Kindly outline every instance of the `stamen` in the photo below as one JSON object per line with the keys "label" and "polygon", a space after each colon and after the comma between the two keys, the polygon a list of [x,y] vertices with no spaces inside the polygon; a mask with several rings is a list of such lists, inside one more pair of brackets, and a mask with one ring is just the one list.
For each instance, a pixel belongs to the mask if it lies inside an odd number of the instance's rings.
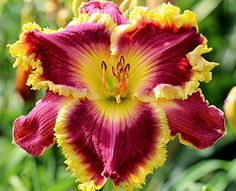
{"label": "stamen", "polygon": [[130,65],[129,63],[125,65],[125,60],[123,56],[120,56],[119,62],[117,63],[116,68],[116,72],[114,67],[112,67],[112,72],[115,77],[117,80],[117,85],[115,90],[113,94],[115,96],[117,103],[120,103],[121,101],[121,97],[125,97],[127,95],[128,91],[128,74],[130,70]]}
{"label": "stamen", "polygon": [[104,92],[107,97],[114,96],[116,100],[117,103],[121,103],[121,98],[126,96],[128,92],[128,76],[130,69],[130,65],[129,63],[125,64],[125,60],[123,56],[120,56],[120,58],[116,66],[116,68],[113,66],[111,67],[112,73],[115,78],[117,81],[116,87],[114,91],[113,92],[109,92],[107,89],[106,85],[106,74],[107,66],[105,62],[103,60],[101,64],[102,72],[102,84]]}
{"label": "stamen", "polygon": [[128,73],[130,70],[130,64],[128,64],[130,63],[126,64],[125,69],[126,74],[128,75]]}
{"label": "stamen", "polygon": [[103,90],[106,96],[108,97],[109,95],[109,93],[106,86],[106,74],[107,66],[105,62],[103,60],[101,64],[102,74],[102,84]]}
{"label": "stamen", "polygon": [[120,62],[123,67],[125,63],[125,60],[123,56],[120,56]]}
{"label": "stamen", "polygon": [[102,61],[101,66],[102,70],[106,71],[107,70],[107,66],[104,61]]}
{"label": "stamen", "polygon": [[[125,88],[125,82],[124,84],[125,80],[125,75],[126,77],[124,68],[122,65],[122,71],[121,69],[122,76],[120,89],[121,95],[123,98],[126,94],[125,95],[125,90],[126,86]],[[124,63],[124,59],[122,62]]]}
{"label": "stamen", "polygon": [[112,72],[113,76],[117,78],[117,76],[114,66],[112,66]]}
{"label": "stamen", "polygon": [[128,64],[130,63],[126,64],[124,71],[124,90],[123,94],[126,96],[128,92],[128,79],[130,68],[130,64]]}
{"label": "stamen", "polygon": [[116,67],[117,71],[121,71],[123,67],[122,63],[120,62],[118,62]]}

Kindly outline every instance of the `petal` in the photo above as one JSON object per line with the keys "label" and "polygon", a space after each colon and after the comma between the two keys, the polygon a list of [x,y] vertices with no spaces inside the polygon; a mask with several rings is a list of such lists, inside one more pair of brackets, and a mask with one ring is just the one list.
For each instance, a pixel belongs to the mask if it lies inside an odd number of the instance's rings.
{"label": "petal", "polygon": [[99,101],[93,102],[86,100],[79,102],[72,102],[66,106],[60,111],[55,129],[57,140],[67,158],[66,162],[69,168],[80,183],[79,188],[83,190],[89,190],[100,189],[108,178],[112,178],[113,184],[117,187],[122,187],[126,190],[131,190],[135,187],[141,187],[147,174],[152,172],[154,168],[163,165],[166,153],[165,146],[169,140],[169,132],[165,115],[162,110],[155,108],[156,104],[147,104],[137,101],[128,99],[119,104],[113,101]]}
{"label": "petal", "polygon": [[171,136],[174,137],[178,134],[182,143],[191,145],[199,149],[203,149],[208,147],[214,144],[217,140],[223,136],[225,132],[223,112],[213,106],[208,106],[208,102],[204,98],[200,91],[200,89],[190,96],[185,100],[180,100],[176,99],[172,101],[163,100],[158,102],[159,104],[165,112],[168,119],[169,127],[171,132]]}
{"label": "petal", "polygon": [[99,12],[104,14],[105,13],[109,14],[112,18],[114,22],[118,25],[124,24],[128,23],[128,19],[123,16],[119,9],[114,3],[106,1],[100,1],[102,2],[94,1],[89,1],[88,3],[84,3],[80,8],[80,12],[83,13],[87,13],[90,15],[92,15],[94,13]]}
{"label": "petal", "polygon": [[38,101],[35,107],[27,116],[22,116],[16,119],[14,123],[13,134],[14,143],[15,143],[19,146],[25,150],[30,154],[34,156],[38,156],[42,154],[46,148],[51,147],[54,143],[54,130],[53,130],[58,112],[63,102],[63,98],[50,92],[47,92],[45,97],[42,100]]}
{"label": "petal", "polygon": [[101,62],[107,58],[107,55],[110,55],[110,31],[115,25],[110,16],[97,13],[90,17],[86,14],[82,15],[71,23],[67,28],[61,31],[52,31],[42,30],[38,25],[29,23],[28,25],[23,26],[23,33],[19,41],[10,46],[10,52],[16,59],[15,67],[18,65],[23,67],[27,70],[30,66],[34,69],[28,80],[28,85],[32,85],[34,89],[46,88],[60,95],[72,95],[76,97],[83,97],[86,95],[88,86],[92,83],[99,91],[101,86],[97,86],[97,83],[102,83],[101,74]]}
{"label": "petal", "polygon": [[169,4],[164,4],[157,9],[151,10],[143,8],[137,8],[130,13],[130,24],[118,26],[112,34],[111,39],[111,49],[113,54],[123,54],[130,66],[129,83],[131,92],[137,92],[140,94],[146,93],[154,91],[157,98],[169,98],[167,99],[179,98],[186,99],[188,94],[189,95],[194,92],[199,85],[199,81],[204,81],[208,82],[211,78],[210,70],[217,64],[213,63],[210,63],[204,60],[201,55],[206,52],[211,51],[207,47],[205,38],[197,32],[197,27],[195,22],[196,18],[192,12],[187,11],[180,15],[178,8]]}
{"label": "petal", "polygon": [[224,103],[224,107],[225,115],[227,122],[235,131],[236,133],[236,86],[232,88],[229,93]]}

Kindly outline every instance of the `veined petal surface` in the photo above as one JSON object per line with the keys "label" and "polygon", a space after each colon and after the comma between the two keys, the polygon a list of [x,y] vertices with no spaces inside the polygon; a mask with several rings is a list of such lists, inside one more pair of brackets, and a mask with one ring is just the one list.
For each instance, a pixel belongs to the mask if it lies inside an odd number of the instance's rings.
{"label": "veined petal surface", "polygon": [[210,70],[218,64],[206,62],[201,55],[211,50],[206,46],[207,41],[198,31],[196,21],[196,17],[192,12],[187,11],[180,15],[178,8],[169,4],[164,4],[158,8],[153,10],[149,10],[142,7],[139,7],[130,13],[130,24],[118,26],[112,34],[111,48],[112,54],[123,54],[131,68],[129,78],[130,92],[135,92],[138,94],[145,94],[154,91],[156,98],[165,98],[172,99],[177,98],[186,99],[188,94],[189,95],[194,92],[199,85],[199,81],[204,81],[208,82],[211,78],[211,74]]}
{"label": "veined petal surface", "polygon": [[111,178],[116,187],[122,187],[126,190],[131,190],[135,187],[141,187],[147,174],[152,172],[154,168],[163,165],[166,153],[165,146],[169,139],[169,132],[166,119],[162,110],[155,107],[155,103],[146,104],[135,100],[124,100],[121,104],[117,104],[114,100],[110,100],[110,104],[105,101],[98,101],[92,102],[87,100],[83,100],[79,102],[73,101],[62,109],[59,114],[55,130],[57,139],[62,148],[67,159],[66,162],[69,168],[78,179],[80,183],[79,189],[87,188],[92,185],[91,190],[100,189],[108,177]]}
{"label": "veined petal surface", "polygon": [[23,28],[27,28],[30,24],[30,29],[25,29],[19,41],[9,47],[12,55],[17,58],[15,65],[23,66],[26,70],[32,66],[33,70],[28,80],[28,84],[33,86],[34,89],[38,89],[45,88],[61,95],[67,96],[72,95],[76,97],[85,97],[88,89],[95,94],[100,94],[102,85],[101,72],[101,62],[108,59],[108,63],[110,60],[110,31],[115,25],[110,16],[97,13],[90,17],[87,15],[82,15],[74,21],[74,23],[63,30],[50,32],[43,30],[37,25],[30,23]]}
{"label": "veined petal surface", "polygon": [[[79,94],[77,97],[84,97],[87,93],[87,89],[91,93],[96,95],[98,99],[104,96],[101,66],[102,62],[106,63],[108,70],[106,75],[108,88],[111,93],[116,90],[117,82],[112,73],[111,68],[116,66],[122,56],[130,66],[127,96],[155,93],[156,98],[166,98],[171,99],[178,98],[185,99],[196,90],[200,81],[208,82],[211,78],[211,69],[218,64],[207,62],[201,55],[212,50],[207,47],[207,40],[201,35],[198,32],[195,15],[191,12],[187,11],[180,15],[179,9],[169,4],[164,4],[156,10],[148,10],[139,7],[130,13],[130,23],[116,26],[109,14],[104,14],[91,7],[96,7],[97,2],[92,2],[84,5],[85,12],[91,9],[92,11],[91,15],[83,14],[72,22],[64,31],[47,34],[37,29],[23,33],[20,43],[21,44],[17,46],[25,51],[18,51],[18,55],[13,51],[12,55],[20,60],[24,59],[24,65],[31,64],[35,70],[29,79],[29,84],[32,84],[35,89],[44,87],[48,88],[54,92],[62,95]],[[80,94],[75,91],[80,89]]]}
{"label": "veined petal surface", "polygon": [[185,100],[177,100],[177,99],[170,101],[165,100],[161,100],[158,102],[161,107],[165,112],[167,117],[171,135],[173,138],[177,135],[179,135],[180,141],[185,144],[193,146],[199,149],[203,149],[208,147],[214,144],[217,140],[223,136],[225,132],[224,123],[224,119],[223,112],[218,109],[214,106],[208,106],[208,102],[204,98],[199,89]]}
{"label": "veined petal surface", "polygon": [[42,154],[46,148],[51,147],[54,143],[54,131],[53,129],[55,125],[57,115],[60,108],[65,100],[65,98],[61,97],[50,92],[47,92],[45,97],[42,100],[38,101],[35,107],[27,116],[22,116],[16,119],[13,126],[13,142],[25,150],[30,154],[34,156],[38,156]]}

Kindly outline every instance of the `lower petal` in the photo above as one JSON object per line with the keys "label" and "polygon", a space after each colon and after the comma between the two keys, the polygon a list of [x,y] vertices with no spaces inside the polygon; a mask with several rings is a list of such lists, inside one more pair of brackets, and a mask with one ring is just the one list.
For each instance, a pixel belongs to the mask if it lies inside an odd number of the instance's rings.
{"label": "lower petal", "polygon": [[203,149],[208,147],[214,144],[219,138],[223,136],[225,132],[223,112],[213,106],[208,106],[208,102],[204,100],[204,98],[199,89],[185,100],[180,100],[176,99],[172,101],[163,100],[158,102],[159,104],[165,112],[168,119],[169,127],[171,132],[171,136],[174,137],[178,134],[180,137],[180,141],[185,144],[190,145],[199,149]]}
{"label": "lower petal", "polygon": [[126,190],[131,190],[135,187],[141,187],[144,182],[146,175],[152,172],[154,168],[164,164],[166,153],[165,146],[169,140],[169,132],[166,119],[162,110],[158,109],[152,104],[147,104],[132,100],[124,100],[119,104],[113,101],[102,101],[92,102],[86,100],[78,102],[73,101],[62,109],[59,114],[55,130],[57,139],[62,148],[67,159],[66,162],[69,168],[80,183],[79,188],[83,190],[92,190],[101,189],[107,178],[111,178],[115,186],[124,188]]}
{"label": "lower petal", "polygon": [[46,148],[51,147],[54,143],[54,130],[53,130],[58,112],[63,102],[63,98],[50,92],[47,92],[46,96],[36,104],[35,108],[26,116],[22,116],[16,119],[14,123],[13,134],[13,142],[25,150],[30,154],[34,156],[38,156],[42,154]]}

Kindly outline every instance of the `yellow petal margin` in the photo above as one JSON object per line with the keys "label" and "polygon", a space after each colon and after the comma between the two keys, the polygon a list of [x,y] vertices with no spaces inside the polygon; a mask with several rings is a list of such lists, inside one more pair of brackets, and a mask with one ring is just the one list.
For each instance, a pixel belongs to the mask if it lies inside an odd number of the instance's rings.
{"label": "yellow petal margin", "polygon": [[[113,55],[119,54],[119,48],[117,47],[119,38],[121,36],[125,33],[129,33],[137,28],[139,23],[146,22],[151,22],[156,24],[162,27],[166,27],[168,26],[173,29],[173,31],[177,30],[182,27],[189,28],[194,28],[198,31],[197,19],[195,13],[188,10],[181,14],[179,8],[168,3],[169,4],[163,4],[155,9],[150,10],[145,7],[136,7],[130,14],[129,18],[130,24],[117,26],[113,32],[111,38],[111,51]],[[202,35],[203,42],[192,51],[187,54],[186,56],[192,66],[192,70],[193,74],[190,80],[186,82],[184,86],[174,86],[166,84],[160,85],[153,90],[157,99],[161,98],[170,99],[186,99],[190,95],[197,89],[200,84],[199,82],[204,82],[208,83],[212,79],[212,75],[211,70],[216,66],[218,66],[218,63],[206,61],[202,56],[202,55],[211,51],[212,49],[207,47],[207,39]]]}
{"label": "yellow petal margin", "polygon": [[[68,113],[78,101],[73,99],[61,109],[57,118],[56,125],[54,129],[55,131],[55,135],[57,139],[58,145],[61,146],[66,159],[65,163],[68,165],[68,169],[72,172],[72,175],[76,177],[76,182],[78,182],[78,188],[84,191],[93,191],[101,189],[103,185],[96,185],[92,179],[93,174],[90,173],[89,168],[82,160],[74,150],[68,142],[67,132],[65,132],[65,127],[68,121]],[[119,190],[122,189],[126,191],[131,191],[135,188],[142,188],[143,184],[145,184],[145,179],[148,174],[153,173],[154,169],[163,165],[166,159],[166,145],[170,139],[170,134],[167,119],[165,114],[163,110],[155,103],[149,103],[155,112],[159,123],[159,131],[157,139],[157,142],[155,146],[155,153],[149,157],[149,159],[142,165],[138,166],[136,171],[128,176],[129,177],[117,185],[113,184],[115,190]],[[105,185],[106,180],[105,178],[104,183]]]}
{"label": "yellow petal margin", "polygon": [[72,98],[60,111],[57,118],[55,127],[54,129],[55,133],[55,137],[57,138],[58,145],[61,146],[66,159],[65,163],[68,165],[68,169],[71,171],[73,176],[77,178],[75,181],[79,183],[78,188],[83,191],[93,191],[101,189],[105,183],[105,180],[103,185],[97,185],[91,180],[92,178],[92,174],[91,174],[88,169],[90,167],[83,163],[82,159],[78,155],[73,149],[69,143],[68,144],[67,132],[65,132],[65,126],[67,123],[68,116],[67,114],[70,109],[77,103],[80,101]]}
{"label": "yellow petal margin", "polygon": [[167,143],[170,141],[170,134],[167,119],[165,114],[163,110],[155,103],[151,103],[152,106],[154,111],[156,111],[157,116],[156,116],[160,124],[160,131],[158,137],[158,142],[155,147],[155,154],[149,158],[149,159],[144,165],[139,167],[135,174],[131,174],[129,178],[125,182],[121,183],[118,187],[115,187],[115,190],[119,191],[119,187],[124,188],[125,191],[133,191],[134,188],[138,188],[141,189],[145,183],[145,179],[148,174],[153,173],[154,169],[163,166],[164,163],[166,159],[167,153],[166,147]]}
{"label": "yellow petal margin", "polygon": [[208,83],[212,79],[212,75],[211,71],[214,67],[219,65],[218,63],[206,61],[202,56],[202,54],[210,52],[212,49],[207,47],[207,39],[203,36],[201,35],[204,40],[202,44],[198,46],[191,52],[186,55],[189,61],[192,66],[192,70],[193,74],[189,82],[187,82],[184,86],[184,87],[180,86],[176,86],[174,87],[169,85],[159,86],[155,88],[154,87],[154,92],[157,99],[160,98],[173,99],[177,98],[178,99],[187,99],[188,95],[190,95],[199,87],[200,83],[200,82],[204,82]]}
{"label": "yellow petal margin", "polygon": [[[32,85],[32,89],[36,90],[43,89],[47,89],[51,91],[60,95],[67,96],[72,96],[78,98],[87,96],[88,92],[84,89],[85,90],[80,90],[70,87],[63,85],[57,85],[50,81],[46,80],[42,77],[43,71],[42,64],[40,60],[36,60],[34,54],[28,55],[26,54],[27,49],[24,43],[24,34],[29,31],[36,30],[42,33],[47,34],[58,33],[66,29],[61,28],[57,30],[53,30],[46,28],[41,28],[38,24],[29,22],[31,23],[24,24],[22,28],[22,32],[18,41],[11,45],[8,45],[10,49],[9,51],[12,57],[17,58],[13,66],[14,67],[21,67],[25,70],[29,70],[29,67],[33,69],[31,73],[28,78],[27,85]],[[96,23],[107,26],[105,27],[112,31],[116,26],[109,14],[95,13],[90,16],[87,14],[82,14],[69,23],[69,26],[76,26],[85,23],[89,24]]]}

